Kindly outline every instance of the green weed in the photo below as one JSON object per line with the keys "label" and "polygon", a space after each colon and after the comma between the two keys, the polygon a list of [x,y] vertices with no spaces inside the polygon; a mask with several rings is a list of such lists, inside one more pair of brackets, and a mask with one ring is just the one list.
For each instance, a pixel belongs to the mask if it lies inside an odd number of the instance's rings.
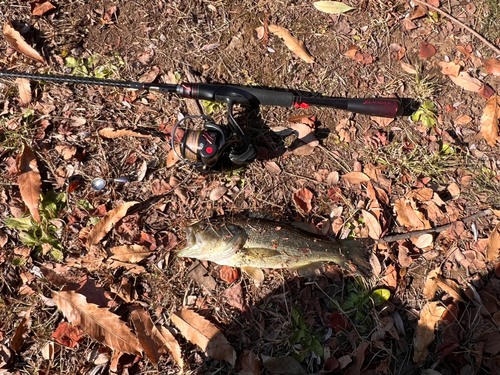
{"label": "green weed", "polygon": [[[11,218],[5,219],[4,223],[8,227],[19,231],[19,239],[27,246],[33,249],[34,256],[38,256],[44,252],[44,247],[50,246],[49,254],[56,260],[62,261],[63,257],[63,248],[58,237],[66,224],[57,217],[66,204],[66,193],[57,193],[50,191],[42,197],[39,207],[41,219],[41,223],[37,223],[31,216],[20,218]],[[21,265],[22,261],[18,259],[14,259],[14,264]]]}
{"label": "green weed", "polygon": [[290,343],[295,351],[291,354],[297,361],[301,362],[313,352],[318,357],[322,358],[324,354],[323,350],[323,346],[321,342],[321,334],[320,334],[307,325],[302,311],[299,307],[295,306],[292,309],[292,320],[293,332]]}

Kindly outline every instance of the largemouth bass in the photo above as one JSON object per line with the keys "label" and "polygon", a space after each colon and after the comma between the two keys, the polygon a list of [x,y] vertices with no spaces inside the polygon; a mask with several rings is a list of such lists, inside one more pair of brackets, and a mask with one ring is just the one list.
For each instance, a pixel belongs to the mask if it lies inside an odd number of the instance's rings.
{"label": "largemouth bass", "polygon": [[178,252],[177,256],[211,261],[218,264],[241,268],[256,280],[263,280],[262,268],[290,268],[296,270],[301,276],[310,277],[316,275],[323,266],[323,262],[333,262],[345,269],[353,270],[352,264],[359,273],[367,275],[370,269],[368,258],[370,240],[355,240],[351,239],[336,241],[327,241],[316,238],[289,225],[264,219],[242,218],[231,219],[227,218],[208,221],[201,221],[186,227],[187,246]]}

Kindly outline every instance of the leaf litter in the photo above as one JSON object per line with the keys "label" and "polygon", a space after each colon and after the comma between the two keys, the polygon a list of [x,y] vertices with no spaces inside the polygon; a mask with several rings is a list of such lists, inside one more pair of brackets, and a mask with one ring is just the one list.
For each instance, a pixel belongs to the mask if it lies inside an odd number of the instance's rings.
{"label": "leaf litter", "polygon": [[[183,194],[168,194],[189,172],[175,158],[168,145],[151,138],[142,121],[171,123],[171,112],[184,105],[184,101],[154,99],[145,92],[123,97],[119,90],[89,89],[91,104],[83,96],[61,97],[55,84],[32,85],[0,99],[8,130],[18,132],[36,152],[35,163],[23,171],[39,170],[41,197],[51,189],[65,190],[69,197],[66,209],[48,217],[52,202],[26,198],[26,183],[1,186],[0,203],[7,214],[23,219],[36,218],[36,206],[47,224],[67,223],[56,235],[65,247],[57,273],[66,277],[56,287],[84,297],[89,306],[97,294],[103,297],[97,308],[110,312],[120,321],[127,321],[127,329],[147,347],[140,366],[161,362],[170,356],[179,367],[206,368],[224,373],[231,364],[209,359],[209,352],[181,338],[181,332],[167,326],[173,312],[189,305],[226,338],[228,355],[241,373],[260,373],[260,358],[286,359],[298,373],[342,369],[352,375],[369,366],[391,374],[391,368],[402,363],[396,353],[383,359],[375,353],[379,345],[409,353],[408,342],[417,341],[423,368],[429,368],[434,354],[442,356],[438,369],[449,374],[450,355],[463,365],[467,363],[453,324],[458,324],[475,333],[475,345],[465,350],[487,354],[477,366],[494,371],[495,337],[469,326],[476,315],[487,325],[498,320],[496,276],[475,281],[475,272],[488,272],[498,256],[498,228],[496,219],[483,219],[461,227],[454,222],[488,205],[497,194],[478,183],[482,178],[495,190],[499,173],[495,163],[498,129],[497,108],[480,98],[493,98],[498,61],[486,58],[480,72],[484,52],[479,45],[465,43],[457,49],[445,46],[440,37],[460,32],[421,7],[406,7],[404,14],[392,8],[379,19],[391,26],[402,25],[403,40],[394,41],[407,48],[391,49],[390,58],[402,65],[388,70],[386,54],[376,45],[373,25],[378,9],[363,27],[366,9],[350,9],[342,2],[328,2],[334,11],[329,14],[318,13],[310,3],[297,18],[309,15],[309,22],[292,22],[292,8],[270,5],[293,40],[282,30],[278,32],[295,56],[320,63],[309,66],[285,53],[283,60],[272,52],[259,50],[258,63],[273,71],[272,80],[246,64],[252,60],[251,42],[231,50],[234,54],[245,51],[236,68],[225,54],[224,63],[233,68],[231,79],[214,70],[209,60],[194,64],[215,82],[310,88],[340,96],[384,96],[395,93],[411,97],[429,83],[422,79],[440,55],[445,57],[438,68],[457,81],[440,83],[440,95],[430,94],[437,107],[435,124],[427,127],[398,118],[391,122],[350,115],[343,127],[336,128],[346,117],[328,109],[316,112],[312,127],[306,120],[312,115],[306,108],[300,113],[305,122],[283,127],[291,113],[275,109],[263,109],[267,124],[291,130],[300,138],[312,141],[288,153],[252,164],[246,171],[208,177],[194,172],[182,187]],[[288,274],[266,270],[263,284],[256,287],[236,271],[199,263],[202,277],[191,277],[190,267],[173,256],[177,247],[164,232],[176,233],[181,246],[184,224],[211,215],[230,215],[244,210],[268,211],[285,220],[302,221],[330,239],[360,237],[378,238],[394,231],[423,230],[452,222],[452,227],[443,234],[426,233],[392,244],[378,244],[370,262],[380,276],[379,283],[396,292],[387,305],[373,307],[362,316],[333,307],[345,302],[350,290],[361,296],[364,289],[329,264],[323,278],[317,278],[309,296],[304,292],[307,280],[288,280]],[[15,229],[1,227],[5,276],[17,298],[30,289],[29,298],[37,298],[55,311],[48,298],[35,292],[40,285],[47,296],[51,293],[36,274],[33,261],[47,263],[47,253],[39,253],[20,243]],[[126,33],[116,40],[115,49],[126,62],[140,62],[141,71],[124,73],[134,80],[178,82],[187,79],[179,67],[155,61],[162,55],[162,41],[171,38],[145,26],[143,32],[156,41],[129,56],[124,51]],[[85,53],[98,53],[96,27],[122,26],[121,18],[130,5],[85,11],[91,33]],[[125,203],[149,198],[150,194],[166,195],[133,223],[139,231],[126,234],[120,223],[128,211],[106,217],[106,212]],[[44,358],[62,360],[66,356],[60,345],[75,346],[74,353],[79,356],[87,345],[77,345],[81,333],[86,340],[95,327],[75,331],[64,318],[57,331],[64,343],[44,347]],[[104,194],[87,194],[85,179],[91,176],[124,175],[138,170],[136,161],[142,163],[142,182],[112,187]],[[15,26],[19,33],[10,44],[31,53],[26,45],[48,52],[31,32],[49,19],[55,23],[64,13],[39,10],[34,26]],[[21,326],[15,348],[24,354],[37,339],[36,314],[20,326],[24,313],[8,321],[10,332]],[[209,33],[192,33],[192,44],[212,58],[227,53],[225,38],[212,38],[220,30],[216,28]],[[213,24],[231,28],[234,11],[219,3],[208,6],[209,22],[200,17],[193,29]],[[131,365],[126,355],[112,354],[97,340],[91,340],[91,348],[101,352],[92,365],[105,364],[113,369]],[[20,148],[18,143],[0,144],[2,173],[15,184],[18,167],[11,163]],[[100,276],[104,282],[98,292],[73,291],[78,271]],[[422,296],[426,282],[429,303],[445,308],[437,329],[427,319]],[[324,350],[286,342],[294,328],[313,342],[317,337]],[[9,47],[2,63],[9,68],[32,68]],[[298,304],[307,317],[307,326],[291,326],[294,317],[287,312],[292,304]],[[318,79],[327,67],[334,67],[346,88]],[[341,316],[349,321],[335,336],[328,333],[333,317]],[[114,102],[128,101],[136,119],[122,117]],[[423,41],[434,55],[414,61]],[[268,143],[263,135],[258,146],[280,151],[281,143]],[[420,268],[424,257],[430,269],[442,265],[438,277]],[[475,25],[476,12],[469,6],[462,18]],[[77,237],[88,238],[90,232],[93,247],[84,250]],[[436,160],[425,170],[428,159],[417,156],[420,149]],[[477,163],[473,168],[459,158],[464,152]],[[420,323],[436,336],[424,349],[430,336],[417,327]],[[254,345],[259,340],[273,343],[271,351]],[[82,268],[71,267],[73,259],[88,259]],[[457,167],[442,169],[441,161],[450,159]],[[334,34],[340,44],[320,45],[320,40],[331,41]],[[31,131],[39,127],[44,130],[33,139]],[[174,5],[165,21],[176,18]],[[453,272],[466,270],[465,276],[453,277]],[[251,313],[257,318],[249,325],[246,316]],[[433,343],[443,340],[447,347],[437,348]],[[40,100],[49,91],[54,100]],[[23,267],[18,276],[8,270]],[[52,62],[61,57],[48,51]],[[374,328],[377,333],[372,337],[364,333]],[[211,191],[219,193],[217,199],[209,199]],[[430,24],[442,33],[430,33]],[[326,28],[315,23],[322,17]],[[222,13],[229,22],[220,24]],[[52,325],[47,340],[58,325]],[[244,323],[235,327],[233,319]],[[377,171],[366,166],[375,163]],[[262,39],[268,38],[263,26]]]}

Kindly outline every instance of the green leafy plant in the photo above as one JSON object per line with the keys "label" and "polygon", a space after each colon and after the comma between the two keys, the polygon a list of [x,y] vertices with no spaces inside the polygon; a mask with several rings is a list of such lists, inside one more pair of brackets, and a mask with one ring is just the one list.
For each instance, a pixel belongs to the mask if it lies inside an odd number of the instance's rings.
{"label": "green leafy plant", "polygon": [[65,57],[65,66],[73,69],[72,74],[76,76],[82,76],[86,77],[93,76],[97,78],[108,78],[117,75],[118,72],[118,68],[124,65],[123,59],[117,55],[99,65],[98,65],[102,60],[102,56],[97,55],[96,55],[85,58]]}
{"label": "green leafy plant", "polygon": [[421,121],[424,126],[431,128],[437,124],[437,109],[435,104],[430,100],[426,100],[415,113],[411,115],[411,120],[415,122]]}
{"label": "green leafy plant", "polygon": [[368,329],[372,325],[373,321],[369,315],[371,308],[380,306],[385,302],[389,300],[391,295],[389,290],[381,288],[370,291],[366,288],[359,278],[356,278],[356,282],[347,283],[347,288],[348,294],[346,299],[340,305],[336,301],[332,301],[332,305],[336,309],[340,308],[353,319],[356,323],[360,324],[362,328]]}
{"label": "green leafy plant", "polygon": [[211,115],[213,113],[218,113],[223,108],[225,104],[211,101],[203,100],[202,103],[205,108],[206,112],[207,115]]}
{"label": "green leafy plant", "polygon": [[19,231],[19,239],[27,246],[33,249],[36,256],[44,252],[44,249],[49,245],[49,252],[52,257],[59,261],[63,259],[62,246],[58,238],[58,236],[64,227],[65,223],[57,217],[66,204],[66,193],[56,194],[53,190],[42,196],[39,208],[40,212],[41,222],[37,223],[32,217],[12,218],[5,219],[4,223],[6,226]]}
{"label": "green leafy plant", "polygon": [[313,352],[319,357],[323,357],[324,353],[321,341],[321,335],[308,326],[306,322],[302,310],[297,306],[292,307],[292,319],[293,333],[290,342],[294,349],[292,355],[297,361],[301,362],[309,355]]}

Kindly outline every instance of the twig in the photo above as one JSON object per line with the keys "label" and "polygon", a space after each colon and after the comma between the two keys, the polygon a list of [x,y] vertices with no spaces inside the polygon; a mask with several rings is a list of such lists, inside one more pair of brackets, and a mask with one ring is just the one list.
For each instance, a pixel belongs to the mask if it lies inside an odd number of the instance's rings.
{"label": "twig", "polygon": [[[425,234],[438,233],[442,232],[446,230],[452,226],[452,223],[448,224],[429,229],[409,232],[395,235],[387,236],[376,241],[376,243],[389,243],[407,239],[420,236]],[[486,209],[461,220],[461,222],[466,223],[470,222],[482,217],[487,216],[493,213],[490,209]]]}
{"label": "twig", "polygon": [[413,2],[427,7],[441,14],[447,18],[451,21],[459,25],[471,33],[479,39],[485,44],[493,50],[496,54],[500,55],[500,49],[486,39],[477,32],[471,28],[466,25],[462,22],[444,11],[434,6],[429,4],[424,1],[418,0],[412,0]]}

